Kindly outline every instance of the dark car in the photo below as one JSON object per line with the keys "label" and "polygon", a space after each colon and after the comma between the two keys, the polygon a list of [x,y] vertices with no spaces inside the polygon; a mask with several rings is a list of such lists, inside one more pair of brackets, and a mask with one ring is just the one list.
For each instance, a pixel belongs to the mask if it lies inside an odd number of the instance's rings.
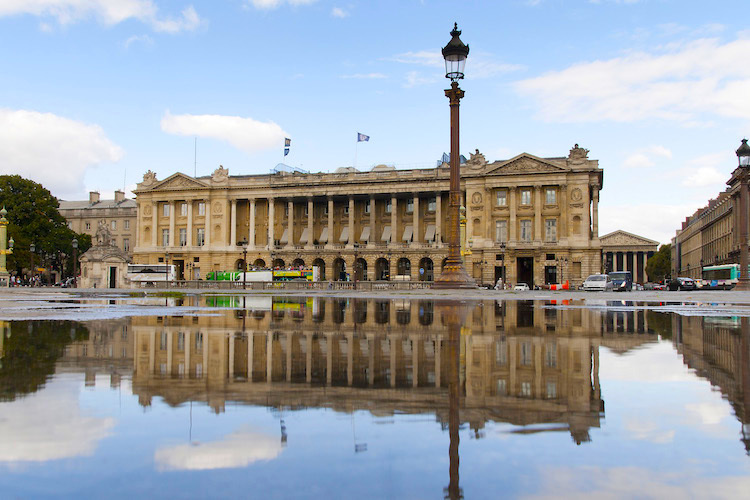
{"label": "dark car", "polygon": [[609,276],[612,282],[612,287],[613,291],[631,291],[633,283],[632,278],[632,273],[629,271],[617,271],[608,273]]}
{"label": "dark car", "polygon": [[669,290],[672,291],[680,290],[683,291],[695,290],[697,288],[694,280],[690,278],[680,277],[674,279],[669,282]]}

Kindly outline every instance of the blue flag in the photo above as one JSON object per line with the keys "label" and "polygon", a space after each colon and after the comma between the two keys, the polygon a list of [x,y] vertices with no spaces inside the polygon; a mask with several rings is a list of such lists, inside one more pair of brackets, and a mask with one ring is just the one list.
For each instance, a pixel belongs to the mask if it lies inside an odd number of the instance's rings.
{"label": "blue flag", "polygon": [[284,156],[287,156],[289,154],[290,148],[285,148],[284,151]]}
{"label": "blue flag", "polygon": [[357,142],[369,141],[369,136],[359,133],[357,133]]}

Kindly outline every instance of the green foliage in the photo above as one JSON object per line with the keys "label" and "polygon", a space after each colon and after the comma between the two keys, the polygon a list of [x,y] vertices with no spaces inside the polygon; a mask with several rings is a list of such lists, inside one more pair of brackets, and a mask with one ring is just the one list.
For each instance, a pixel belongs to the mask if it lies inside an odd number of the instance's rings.
{"label": "green foliage", "polygon": [[662,280],[671,273],[671,244],[663,244],[659,249],[650,259],[649,257],[646,267],[646,271],[651,281],[657,281]]}
{"label": "green foliage", "polygon": [[[15,244],[13,254],[8,256],[7,268],[21,274],[23,268],[28,268],[30,264],[30,244],[34,243],[36,248],[34,260],[36,265],[44,265],[44,256],[50,256],[54,262],[59,262],[61,253],[72,256],[72,239],[77,238],[79,243],[78,256],[91,247],[91,236],[83,234],[77,234],[69,228],[63,216],[58,212],[59,202],[49,191],[40,184],[17,175],[1,175],[0,180],[0,206],[4,206],[8,212],[8,238],[13,237]],[[70,270],[72,271],[72,259],[67,259]]]}

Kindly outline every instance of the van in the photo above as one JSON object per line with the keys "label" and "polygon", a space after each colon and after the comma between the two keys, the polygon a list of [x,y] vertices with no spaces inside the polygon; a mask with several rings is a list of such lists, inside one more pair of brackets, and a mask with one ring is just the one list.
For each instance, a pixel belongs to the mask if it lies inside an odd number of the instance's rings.
{"label": "van", "polygon": [[618,271],[609,273],[609,277],[611,278],[613,285],[613,291],[631,291],[633,283],[632,280],[632,273],[629,271]]}

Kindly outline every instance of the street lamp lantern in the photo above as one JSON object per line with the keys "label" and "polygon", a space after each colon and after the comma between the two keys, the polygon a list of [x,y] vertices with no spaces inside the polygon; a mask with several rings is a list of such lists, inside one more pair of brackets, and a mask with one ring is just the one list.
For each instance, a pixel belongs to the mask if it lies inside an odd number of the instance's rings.
{"label": "street lamp lantern", "polygon": [[446,78],[451,79],[451,88],[444,91],[450,102],[450,176],[448,236],[449,250],[441,275],[435,282],[434,287],[445,289],[468,288],[477,288],[476,283],[466,272],[461,254],[460,221],[461,191],[460,184],[459,103],[465,92],[458,87],[458,80],[464,77],[464,65],[470,48],[459,39],[460,32],[454,23],[454,28],[451,32],[452,39],[442,50],[446,65]]}
{"label": "street lamp lantern", "polygon": [[455,82],[460,79],[464,79],[464,67],[469,51],[469,46],[464,44],[460,39],[461,31],[457,29],[457,23],[454,23],[454,28],[450,33],[452,38],[448,44],[442,49],[442,53],[445,60],[446,72],[446,77]]}
{"label": "street lamp lantern", "polygon": [[745,168],[750,167],[750,146],[747,139],[743,139],[741,142],[741,146],[736,150],[739,166]]}

